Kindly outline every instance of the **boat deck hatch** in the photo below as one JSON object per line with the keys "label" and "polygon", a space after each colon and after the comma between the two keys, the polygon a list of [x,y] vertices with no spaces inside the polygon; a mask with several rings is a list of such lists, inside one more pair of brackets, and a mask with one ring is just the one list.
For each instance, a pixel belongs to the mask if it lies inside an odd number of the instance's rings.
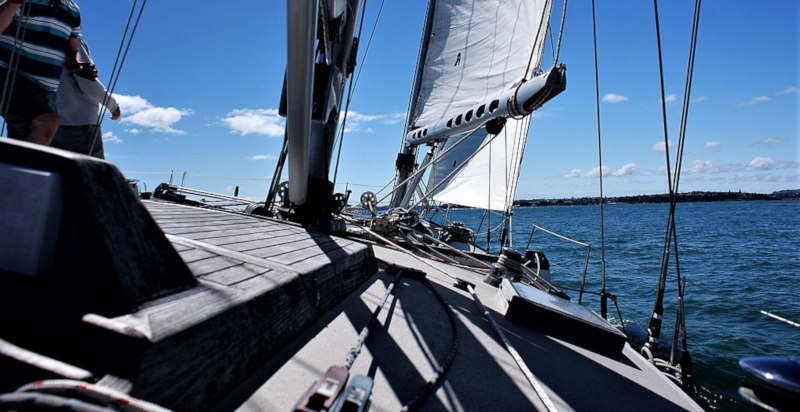
{"label": "boat deck hatch", "polygon": [[499,296],[504,309],[506,318],[513,322],[530,326],[548,335],[610,358],[619,359],[626,340],[626,336],[593,311],[580,305],[525,284],[504,279],[499,288]]}

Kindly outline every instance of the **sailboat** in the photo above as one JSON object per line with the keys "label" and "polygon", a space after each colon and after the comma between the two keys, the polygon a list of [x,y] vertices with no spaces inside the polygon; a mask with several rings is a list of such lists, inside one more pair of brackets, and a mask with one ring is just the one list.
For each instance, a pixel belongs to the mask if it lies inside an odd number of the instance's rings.
{"label": "sailboat", "polygon": [[[353,71],[360,0],[288,1],[288,59],[281,111],[288,117],[283,158],[289,160],[288,184],[274,182],[269,201],[233,212],[189,200],[190,192],[164,184],[153,199],[140,199],[113,164],[64,151],[4,139],[0,141],[0,185],[5,195],[0,202],[3,242],[0,246],[0,376],[0,408],[68,406],[84,410],[294,410],[298,411],[383,410],[701,410],[697,403],[626,342],[625,335],[594,312],[565,298],[544,276],[544,258],[533,254],[538,270],[525,267],[521,254],[507,247],[499,257],[471,247],[459,225],[437,226],[410,211],[425,165],[433,165],[427,189],[414,203],[428,199],[510,212],[530,113],[565,88],[565,66],[541,70],[543,44],[552,6],[551,1],[430,1],[393,199],[391,214],[377,213],[375,194],[360,197],[370,215],[362,220],[343,214],[349,194],[335,194],[328,176],[346,81]],[[419,168],[415,157],[422,144],[429,146]],[[504,46],[494,52],[482,47],[494,39]],[[485,188],[472,189],[483,178]]]}

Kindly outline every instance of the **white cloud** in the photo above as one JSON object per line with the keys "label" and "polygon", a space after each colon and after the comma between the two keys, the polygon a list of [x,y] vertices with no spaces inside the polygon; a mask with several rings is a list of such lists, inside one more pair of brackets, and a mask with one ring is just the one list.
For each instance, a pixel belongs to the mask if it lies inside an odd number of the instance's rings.
{"label": "white cloud", "polygon": [[145,99],[140,96],[119,95],[115,94],[113,95],[120,107],[123,114],[131,114],[139,112],[153,107],[154,106]]}
{"label": "white cloud", "polygon": [[665,102],[669,103],[677,101],[677,96],[674,94],[670,94],[665,97]]}
{"label": "white cloud", "polygon": [[277,160],[278,157],[273,155],[256,155],[252,156],[248,156],[247,159],[252,161],[271,160]]}
{"label": "white cloud", "polygon": [[721,147],[722,143],[718,141],[708,141],[704,143],[703,147],[706,148],[716,148]]}
{"label": "white cloud", "polygon": [[[371,115],[364,114],[352,111],[348,111],[345,132],[355,132],[362,131],[368,133],[372,133],[375,131],[370,127],[366,125],[370,123],[379,123],[387,125],[396,124],[404,120],[406,115],[403,113],[395,113]],[[344,112],[340,114],[340,119],[343,119]]]}
{"label": "white cloud", "polygon": [[746,170],[750,171],[755,170],[768,170],[791,169],[797,169],[800,165],[798,162],[792,161],[784,162],[780,162],[767,157],[757,156],[751,160],[746,169]]}
{"label": "white cloud", "polygon": [[797,93],[800,89],[797,89],[799,88],[793,86],[783,90],[777,92],[775,93],[780,95],[784,94],[790,94]]}
{"label": "white cloud", "polygon": [[788,139],[776,137],[768,137],[758,142],[758,143],[768,145],[777,144],[785,142]]}
{"label": "white cloud", "polygon": [[748,170],[770,170],[774,169],[777,163],[776,161],[770,158],[764,157],[756,157],[751,160],[748,166]]}
{"label": "white cloud", "polygon": [[636,173],[636,167],[635,163],[628,163],[612,173],[611,175],[617,177],[623,176],[632,175]]}
{"label": "white cloud", "polygon": [[[659,152],[663,153],[666,151],[665,148],[665,144],[663,141],[659,141],[655,143],[652,146],[651,150],[655,152]],[[670,141],[668,143],[669,148],[672,149],[674,146],[674,142]]]}
{"label": "white cloud", "polygon": [[[568,179],[573,178],[594,178],[598,177],[600,168],[596,167],[588,171],[585,171],[579,168],[575,168],[566,173],[562,174],[562,178]],[[619,177],[624,176],[632,175],[636,173],[636,167],[635,163],[629,163],[611,173],[609,167],[605,166],[602,167],[604,177],[609,176]]]}
{"label": "white cloud", "polygon": [[602,99],[603,102],[612,103],[616,103],[623,102],[629,100],[626,96],[610,93],[603,96]]}
{"label": "white cloud", "polygon": [[687,166],[682,166],[682,172],[688,174],[714,174],[728,172],[733,170],[734,166],[730,164],[708,160],[698,160],[700,159],[694,161]]}
{"label": "white cloud", "polygon": [[125,129],[124,131],[128,132],[128,133],[136,135],[140,134],[142,132],[140,129],[134,128],[130,128],[132,129]]}
{"label": "white cloud", "polygon": [[227,117],[221,120],[230,128],[232,132],[242,135],[254,134],[263,135],[274,137],[279,137],[284,135],[285,121],[278,113],[277,109],[237,109],[228,113]]}
{"label": "white cloud", "polygon": [[759,97],[755,97],[750,100],[746,102],[740,103],[739,106],[751,106],[756,104],[768,102],[772,99],[766,96],[757,96]]}
{"label": "white cloud", "polygon": [[697,103],[703,102],[707,100],[707,97],[703,96],[701,96],[696,98],[693,100],[696,104]]}
{"label": "white cloud", "polygon": [[191,110],[185,109],[181,110],[173,107],[158,107],[153,105],[145,99],[139,96],[115,95],[117,101],[121,108],[123,115],[121,122],[127,124],[131,124],[151,129],[155,131],[174,134],[182,134],[185,132],[171,127],[184,116],[192,114]]}
{"label": "white cloud", "polygon": [[123,142],[123,140],[116,136],[112,133],[112,132],[108,131],[102,134],[103,141],[105,142],[109,142],[118,144]]}
{"label": "white cloud", "polygon": [[[582,177],[598,177],[599,175],[599,168],[595,167],[597,168],[594,168],[588,172],[583,174]],[[606,166],[602,166],[602,170],[603,176],[608,176],[610,169]]]}

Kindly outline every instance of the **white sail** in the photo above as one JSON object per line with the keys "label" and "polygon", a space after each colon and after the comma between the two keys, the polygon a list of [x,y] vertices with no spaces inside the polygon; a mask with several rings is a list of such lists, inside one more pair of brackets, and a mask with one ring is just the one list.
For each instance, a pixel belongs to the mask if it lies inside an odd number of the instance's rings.
{"label": "white sail", "polygon": [[[432,189],[439,186],[432,198],[437,201],[479,208],[503,211],[507,210],[512,204],[516,188],[517,178],[525,144],[530,117],[521,120],[509,119],[503,131],[494,138],[483,129],[477,131],[434,166],[428,186]],[[451,142],[459,140],[460,135],[447,140]],[[461,166],[462,161],[467,164]]]}
{"label": "white sail", "polygon": [[[509,92],[532,75],[532,69],[540,67],[545,35],[550,13],[551,2],[544,0],[529,1],[517,0],[488,1],[472,0],[436,0],[435,8],[418,91],[409,120],[409,130],[433,124],[443,119],[456,118],[490,97]],[[467,140],[434,164],[427,187],[434,192],[434,200],[462,205],[497,210],[508,210],[513,200],[519,168],[527,134],[529,117],[521,120],[509,119],[503,131],[489,144],[485,143],[490,137],[484,129],[477,130]],[[461,138],[464,134],[448,138],[440,152]],[[480,147],[480,153],[473,155]]]}

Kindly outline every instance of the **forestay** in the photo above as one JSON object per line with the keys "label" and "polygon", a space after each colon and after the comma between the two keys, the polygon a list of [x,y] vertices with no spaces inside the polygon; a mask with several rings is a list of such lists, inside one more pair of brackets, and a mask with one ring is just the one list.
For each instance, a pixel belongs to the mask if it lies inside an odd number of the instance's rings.
{"label": "forestay", "polygon": [[[540,65],[551,5],[551,1],[539,0],[534,1],[512,0],[493,2],[470,0],[436,0],[434,7],[427,50],[421,70],[421,79],[417,95],[412,99],[414,108],[409,117],[409,130],[435,123],[443,119],[455,118],[473,108],[477,104],[501,93],[508,94],[525,79],[530,79],[534,68]],[[501,210],[506,210],[512,201],[529,122],[527,118],[522,120],[510,119],[503,132],[489,143],[490,136],[482,129],[477,131],[465,142],[434,165],[427,188],[436,189],[435,200],[468,206]],[[462,168],[462,163],[480,148],[479,152]],[[460,168],[448,182],[440,185],[453,171]],[[460,136],[454,136],[447,140],[457,141]]]}

